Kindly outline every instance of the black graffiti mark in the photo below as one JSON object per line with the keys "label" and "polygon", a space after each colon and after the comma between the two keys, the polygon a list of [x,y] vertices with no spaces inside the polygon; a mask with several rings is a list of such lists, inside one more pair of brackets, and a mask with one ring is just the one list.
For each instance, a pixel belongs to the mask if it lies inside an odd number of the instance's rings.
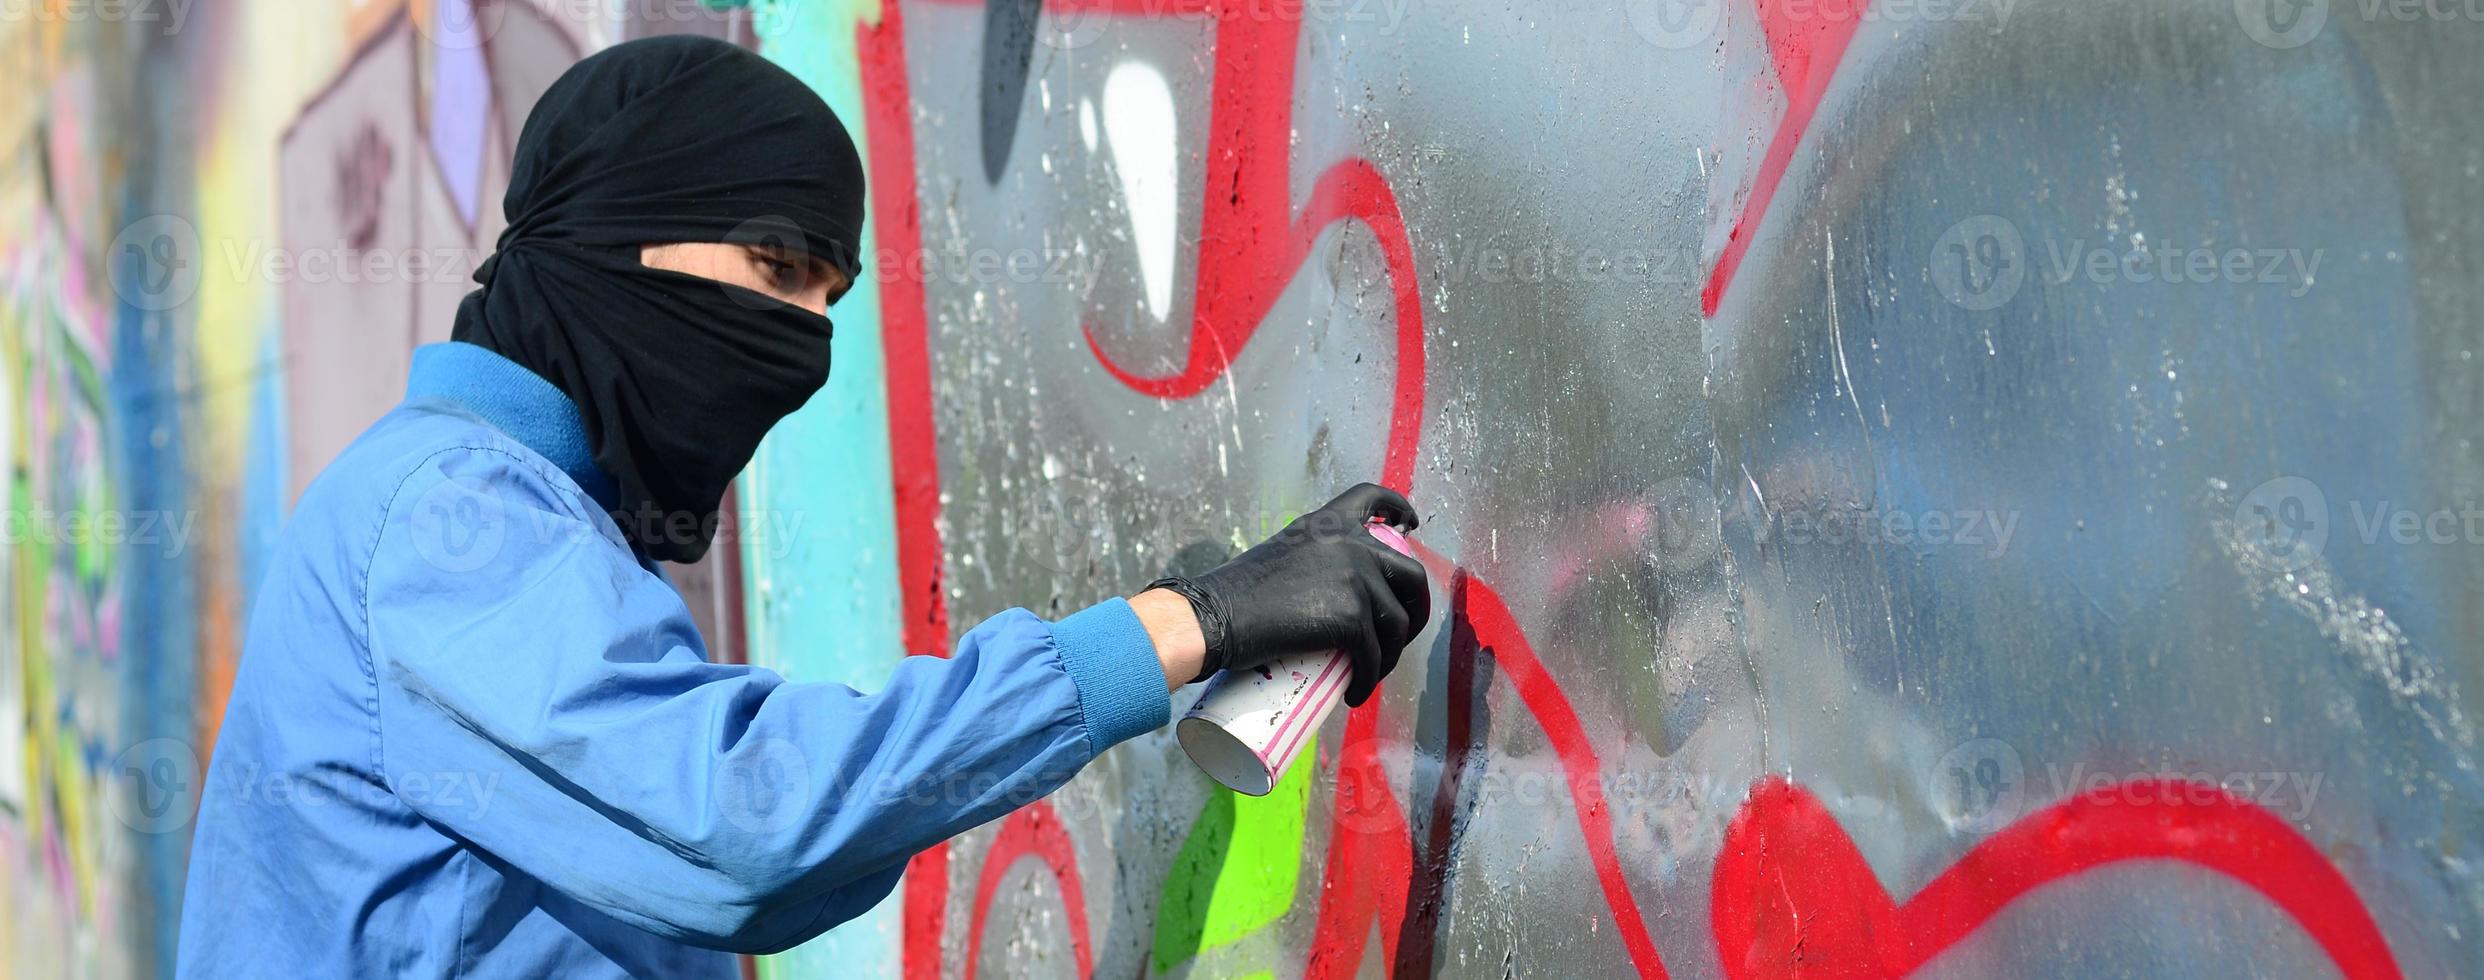
{"label": "black graffiti mark", "polygon": [[[1465,616],[1467,579],[1461,574],[1451,585],[1452,610],[1449,634],[1433,666],[1445,674],[1444,695],[1436,701],[1427,693],[1416,724],[1419,739],[1438,732],[1441,769],[1429,813],[1410,812],[1417,848],[1404,899],[1405,914],[1392,976],[1434,976],[1438,950],[1446,939],[1456,854],[1479,801],[1468,780],[1480,778],[1491,760],[1491,713],[1486,695],[1497,677],[1493,648],[1480,644],[1472,622]],[[1409,811],[1415,811],[1420,801],[1409,796]]]}
{"label": "black graffiti mark", "polygon": [[986,7],[981,84],[981,137],[984,168],[988,183],[997,185],[1006,170],[1022,112],[1036,30],[1043,0],[992,0]]}

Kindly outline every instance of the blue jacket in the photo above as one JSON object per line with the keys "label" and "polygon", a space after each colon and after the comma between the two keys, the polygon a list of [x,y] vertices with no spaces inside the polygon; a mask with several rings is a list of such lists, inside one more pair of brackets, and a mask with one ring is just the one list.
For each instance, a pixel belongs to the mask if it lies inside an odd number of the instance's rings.
{"label": "blue jacket", "polygon": [[407,399],[344,451],[305,492],[288,524],[251,613],[243,659],[202,795],[182,915],[180,976],[735,976],[731,952],[784,950],[863,912],[892,892],[910,855],[1054,790],[1110,746],[1168,721],[1163,670],[1128,603],[1114,599],[1051,624],[1011,609],[962,636],[950,658],[909,657],[874,695],[834,683],[792,683],[766,668],[711,664],[680,595],[624,543],[599,499],[610,495],[569,400],[529,371],[477,346],[442,343],[417,350]]}

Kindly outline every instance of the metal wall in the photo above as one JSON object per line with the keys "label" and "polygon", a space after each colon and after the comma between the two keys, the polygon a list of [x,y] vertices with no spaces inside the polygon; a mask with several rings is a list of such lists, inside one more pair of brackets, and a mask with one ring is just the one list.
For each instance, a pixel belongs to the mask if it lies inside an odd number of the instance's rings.
{"label": "metal wall", "polygon": [[880,264],[924,258],[883,283],[897,546],[908,621],[960,629],[1013,604],[1061,613],[1230,553],[1355,480],[1383,479],[1413,495],[1442,614],[1377,701],[1321,732],[1316,768],[1263,801],[1215,792],[1164,732],[1122,747],[1059,795],[917,863],[902,927],[906,967],[949,975],[1796,975],[1924,969],[1939,976],[2484,973],[2473,689],[2484,680],[2477,416],[2483,133],[2471,122],[2482,24],[2384,5],[2198,2],[1278,2],[901,0],[860,28],[877,194]]}

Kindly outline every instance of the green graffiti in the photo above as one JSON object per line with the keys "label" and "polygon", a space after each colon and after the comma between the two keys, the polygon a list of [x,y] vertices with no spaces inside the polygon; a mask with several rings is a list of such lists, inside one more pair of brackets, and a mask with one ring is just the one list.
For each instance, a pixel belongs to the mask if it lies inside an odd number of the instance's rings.
{"label": "green graffiti", "polygon": [[[1154,945],[1154,965],[1159,973],[1211,949],[1234,943],[1274,923],[1292,907],[1296,897],[1305,832],[1312,764],[1298,761],[1267,797],[1251,798],[1218,787],[1190,832],[1172,866],[1159,904]],[[1305,746],[1300,760],[1317,759],[1317,736]],[[1262,970],[1254,978],[1273,976]]]}

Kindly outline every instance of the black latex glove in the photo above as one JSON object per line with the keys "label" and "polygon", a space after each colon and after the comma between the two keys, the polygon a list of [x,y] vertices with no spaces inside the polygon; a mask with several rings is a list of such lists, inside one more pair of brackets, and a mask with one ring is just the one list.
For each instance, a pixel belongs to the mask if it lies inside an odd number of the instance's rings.
{"label": "black latex glove", "polygon": [[1355,670],[1344,700],[1358,707],[1396,665],[1404,648],[1428,622],[1430,596],[1426,572],[1421,563],[1388,547],[1365,528],[1375,516],[1409,532],[1419,525],[1411,504],[1397,492],[1367,482],[1356,486],[1225,564],[1195,577],[1160,579],[1148,588],[1167,588],[1189,599],[1205,637],[1206,655],[1199,681],[1225,669],[1251,669],[1290,655],[1343,650]]}

